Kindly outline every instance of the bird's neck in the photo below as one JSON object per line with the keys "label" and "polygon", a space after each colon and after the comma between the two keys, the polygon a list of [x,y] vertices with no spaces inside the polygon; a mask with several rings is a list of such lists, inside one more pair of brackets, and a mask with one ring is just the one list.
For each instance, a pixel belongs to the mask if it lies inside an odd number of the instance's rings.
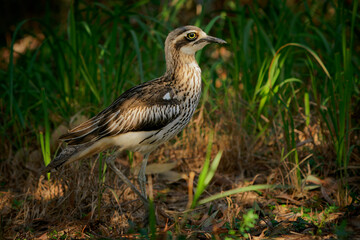
{"label": "bird's neck", "polygon": [[190,77],[189,73],[197,74],[201,75],[201,71],[196,61],[195,56],[194,54],[191,55],[183,53],[179,51],[180,52],[173,53],[171,54],[167,53],[166,56],[166,65],[167,69],[165,75],[170,76],[175,80],[185,80]]}

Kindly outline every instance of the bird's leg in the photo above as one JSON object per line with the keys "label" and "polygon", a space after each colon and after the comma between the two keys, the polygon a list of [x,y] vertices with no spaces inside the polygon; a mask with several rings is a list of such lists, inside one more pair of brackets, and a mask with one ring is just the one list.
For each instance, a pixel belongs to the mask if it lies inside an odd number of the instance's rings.
{"label": "bird's leg", "polygon": [[139,192],[139,191],[124,174],[116,167],[114,163],[115,155],[113,155],[106,158],[106,162],[115,173],[119,176],[121,180],[131,188],[133,192],[134,192],[139,196],[141,200],[144,204],[147,209],[148,207],[148,202],[146,198],[146,194],[145,196]]}
{"label": "bird's leg", "polygon": [[138,176],[138,181],[140,188],[140,190],[142,194],[145,198],[145,199],[147,198],[146,189],[146,177],[145,173],[146,171],[146,167],[148,159],[150,153],[147,153],[146,155],[145,153],[142,161],[140,170]]}

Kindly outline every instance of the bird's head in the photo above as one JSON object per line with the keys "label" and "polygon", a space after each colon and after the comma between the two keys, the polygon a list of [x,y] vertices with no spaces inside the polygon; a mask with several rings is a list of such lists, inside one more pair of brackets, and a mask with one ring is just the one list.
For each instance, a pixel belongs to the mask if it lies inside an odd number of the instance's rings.
{"label": "bird's head", "polygon": [[176,29],[169,33],[166,39],[165,43],[165,47],[166,57],[168,61],[170,57],[175,57],[174,55],[193,55],[199,50],[200,50],[208,44],[212,43],[216,43],[225,44],[227,41],[215,37],[209,36],[203,31],[199,28],[194,26],[183,26],[185,27],[180,27]]}

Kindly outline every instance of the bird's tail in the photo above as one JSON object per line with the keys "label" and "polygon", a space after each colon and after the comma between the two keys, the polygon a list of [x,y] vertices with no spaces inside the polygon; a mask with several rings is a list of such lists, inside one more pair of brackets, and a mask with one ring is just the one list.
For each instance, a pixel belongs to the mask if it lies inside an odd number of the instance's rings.
{"label": "bird's tail", "polygon": [[55,172],[60,166],[65,165],[74,161],[79,160],[78,154],[79,155],[80,155],[82,151],[88,147],[86,143],[82,145],[69,145],[64,149],[62,150],[60,154],[53,159],[42,171],[42,173]]}
{"label": "bird's tail", "polygon": [[56,157],[41,171],[43,174],[52,171],[52,172],[57,170],[60,166],[66,165],[72,162],[86,158],[98,153],[112,146],[113,143],[112,143],[111,139],[105,138],[95,142],[89,142],[84,144],[78,145],[69,145]]}

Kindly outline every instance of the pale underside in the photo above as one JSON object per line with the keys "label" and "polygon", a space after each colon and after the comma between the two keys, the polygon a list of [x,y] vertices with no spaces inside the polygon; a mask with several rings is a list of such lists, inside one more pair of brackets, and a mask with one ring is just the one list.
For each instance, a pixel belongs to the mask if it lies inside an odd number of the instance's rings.
{"label": "pale underside", "polygon": [[109,148],[117,148],[117,151],[130,150],[128,151],[139,152],[143,154],[152,152],[154,150],[160,145],[167,141],[183,129],[179,128],[174,132],[170,135],[164,137],[164,133],[168,132],[172,128],[176,121],[174,121],[170,124],[169,124],[164,128],[160,130],[149,131],[131,132],[126,133],[115,136],[107,137],[98,140],[90,146],[88,146],[81,151],[77,153],[70,157],[68,161],[66,161],[65,165],[78,160],[88,157],[105,150]]}

